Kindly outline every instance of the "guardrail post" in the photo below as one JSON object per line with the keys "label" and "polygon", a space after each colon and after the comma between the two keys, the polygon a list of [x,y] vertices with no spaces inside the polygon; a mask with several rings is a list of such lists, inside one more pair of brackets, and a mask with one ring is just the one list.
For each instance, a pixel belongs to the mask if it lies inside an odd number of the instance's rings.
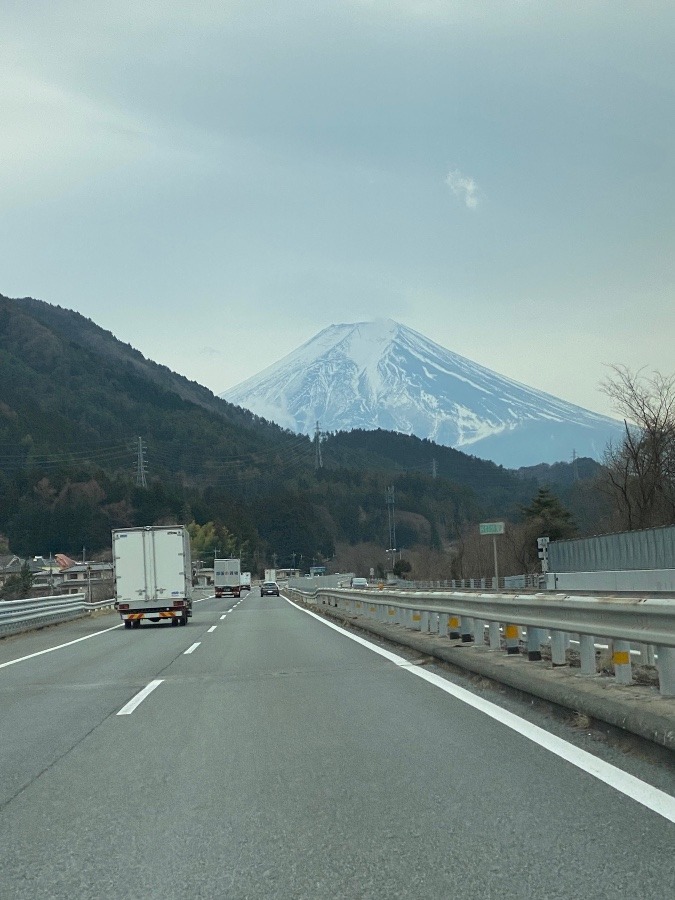
{"label": "guardrail post", "polygon": [[420,614],[421,617],[420,622],[420,628],[421,632],[425,633],[429,633],[429,623],[430,615],[428,611],[422,611]]}
{"label": "guardrail post", "polygon": [[430,613],[429,631],[432,633],[437,634],[440,632],[440,615],[437,613]]}
{"label": "guardrail post", "polygon": [[416,610],[411,610],[411,628],[415,630],[421,630],[421,624],[422,614]]}
{"label": "guardrail post", "polygon": [[507,654],[514,655],[519,653],[519,629],[518,625],[508,624],[505,627],[506,646]]}
{"label": "guardrail post", "polygon": [[580,651],[581,675],[595,675],[597,671],[596,664],[595,637],[591,635],[580,634]]}
{"label": "guardrail post", "polygon": [[565,632],[559,631],[551,631],[551,660],[553,666],[562,666],[566,665],[566,637]]}
{"label": "guardrail post", "polygon": [[675,648],[659,646],[655,649],[658,655],[657,666],[659,677],[659,687],[661,696],[666,697],[675,697]]}
{"label": "guardrail post", "polygon": [[538,628],[527,626],[527,643],[528,661],[540,661],[542,658],[541,652],[542,634],[542,630]]}
{"label": "guardrail post", "polygon": [[476,646],[484,646],[484,634],[485,624],[484,620],[480,619],[474,619],[474,641]]}
{"label": "guardrail post", "polygon": [[620,684],[632,684],[632,667],[630,655],[630,641],[614,640],[613,645],[612,660],[614,665],[615,677],[616,682]]}
{"label": "guardrail post", "polygon": [[501,638],[499,622],[489,622],[489,642],[490,650],[501,650]]}
{"label": "guardrail post", "polygon": [[463,616],[460,619],[460,625],[461,641],[465,643],[473,641],[472,628],[473,619]]}

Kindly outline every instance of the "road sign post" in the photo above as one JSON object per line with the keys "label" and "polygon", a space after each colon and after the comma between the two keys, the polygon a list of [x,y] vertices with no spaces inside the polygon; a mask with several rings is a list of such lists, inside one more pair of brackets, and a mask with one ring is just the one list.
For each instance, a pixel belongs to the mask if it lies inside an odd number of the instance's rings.
{"label": "road sign post", "polygon": [[499,588],[498,558],[496,536],[505,533],[505,522],[492,522],[490,523],[480,523],[479,528],[480,535],[492,535],[493,539],[494,568],[495,574],[495,589]]}

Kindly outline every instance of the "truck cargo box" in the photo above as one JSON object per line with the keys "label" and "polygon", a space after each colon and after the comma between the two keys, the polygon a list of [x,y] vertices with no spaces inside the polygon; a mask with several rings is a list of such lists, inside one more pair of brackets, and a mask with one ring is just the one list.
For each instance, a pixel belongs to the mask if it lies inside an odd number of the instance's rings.
{"label": "truck cargo box", "polygon": [[126,627],[138,627],[143,620],[155,622],[169,620],[174,624],[187,624],[187,619],[192,613],[191,584],[191,562],[189,536],[184,526],[150,526],[141,528],[121,529],[112,531],[112,542],[115,594],[115,607],[120,613]]}
{"label": "truck cargo box", "polygon": [[241,563],[239,558],[216,558],[214,561],[214,585],[216,597],[221,597],[228,593],[239,598],[241,591]]}

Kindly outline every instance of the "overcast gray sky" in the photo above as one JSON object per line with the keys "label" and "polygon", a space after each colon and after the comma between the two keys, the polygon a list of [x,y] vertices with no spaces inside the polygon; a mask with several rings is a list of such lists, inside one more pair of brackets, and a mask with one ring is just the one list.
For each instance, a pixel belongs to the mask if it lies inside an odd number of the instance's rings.
{"label": "overcast gray sky", "polygon": [[0,294],[35,297],[79,311],[153,359],[219,392],[255,373],[329,325],[390,316],[454,351],[503,374],[599,412],[612,412],[599,386],[611,363],[675,373],[675,52],[675,4],[670,0],[339,0],[192,0],[1,0],[0,22]]}

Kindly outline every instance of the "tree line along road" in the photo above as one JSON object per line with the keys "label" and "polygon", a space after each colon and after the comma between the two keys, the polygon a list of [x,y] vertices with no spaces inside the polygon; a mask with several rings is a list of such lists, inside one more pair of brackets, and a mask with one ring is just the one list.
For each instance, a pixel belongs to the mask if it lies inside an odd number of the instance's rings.
{"label": "tree line along road", "polygon": [[114,614],[0,641],[0,895],[15,898],[349,898],[480,898],[484,897],[615,898],[618,886],[642,896],[665,896],[672,887],[675,808],[673,768],[651,769],[648,761],[613,759],[608,748],[591,757],[542,714],[519,715],[500,694],[463,693],[458,676],[349,634],[281,598],[247,595],[240,600],[208,598],[197,603],[188,629],[146,625],[132,633],[121,628]]}

